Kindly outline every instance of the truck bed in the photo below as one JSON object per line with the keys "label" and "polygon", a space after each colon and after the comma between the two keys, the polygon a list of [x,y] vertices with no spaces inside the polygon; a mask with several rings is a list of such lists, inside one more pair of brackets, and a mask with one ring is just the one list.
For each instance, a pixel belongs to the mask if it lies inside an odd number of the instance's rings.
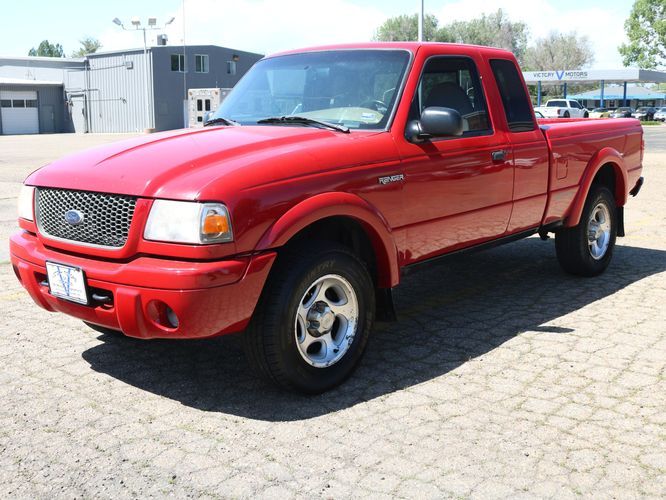
{"label": "truck bed", "polygon": [[540,119],[539,124],[549,147],[551,165],[548,184],[549,198],[543,221],[544,225],[567,217],[581,185],[585,180],[585,174],[589,166],[604,158],[613,163],[623,162],[626,168],[627,178],[624,186],[616,186],[616,199],[620,205],[625,200],[628,192],[636,183],[640,175],[642,158],[642,127],[639,121],[634,119]]}

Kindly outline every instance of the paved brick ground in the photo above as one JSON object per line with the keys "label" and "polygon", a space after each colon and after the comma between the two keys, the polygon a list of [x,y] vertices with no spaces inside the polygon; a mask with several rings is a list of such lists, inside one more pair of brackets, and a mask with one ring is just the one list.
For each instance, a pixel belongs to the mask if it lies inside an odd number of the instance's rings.
{"label": "paved brick ground", "polygon": [[[186,496],[209,497],[382,497],[567,498],[581,496],[599,498],[666,497],[666,313],[666,194],[666,153],[648,149],[645,163],[646,187],[627,207],[627,237],[620,240],[611,268],[598,279],[579,279],[563,274],[555,261],[553,243],[534,238],[453,261],[437,269],[411,276],[397,294],[402,321],[377,327],[361,368],[345,386],[320,397],[308,398],[281,393],[251,376],[236,337],[191,342],[141,341],[97,334],[73,319],[40,311],[20,288],[6,262],[0,268],[0,496],[25,498]],[[77,138],[63,137],[75,150]],[[663,127],[650,136],[666,133]]]}

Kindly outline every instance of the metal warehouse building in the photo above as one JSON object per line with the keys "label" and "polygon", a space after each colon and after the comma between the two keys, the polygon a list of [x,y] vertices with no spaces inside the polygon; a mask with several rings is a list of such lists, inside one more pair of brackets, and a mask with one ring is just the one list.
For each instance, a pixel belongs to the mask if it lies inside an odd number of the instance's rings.
{"label": "metal warehouse building", "polygon": [[168,130],[185,126],[185,102],[188,90],[196,88],[231,88],[262,55],[211,45],[195,46],[157,46],[148,48],[146,54],[140,49],[91,54],[83,58],[0,57],[0,134],[12,134],[75,132],[133,132],[147,129]]}

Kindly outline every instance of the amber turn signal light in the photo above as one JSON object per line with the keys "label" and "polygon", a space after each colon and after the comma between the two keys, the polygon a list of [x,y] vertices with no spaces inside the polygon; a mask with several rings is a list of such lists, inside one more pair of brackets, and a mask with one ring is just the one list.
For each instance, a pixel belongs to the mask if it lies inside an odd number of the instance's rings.
{"label": "amber turn signal light", "polygon": [[217,213],[211,210],[207,214],[204,219],[203,228],[203,233],[207,235],[214,235],[222,233],[225,233],[229,231],[229,223],[226,215]]}

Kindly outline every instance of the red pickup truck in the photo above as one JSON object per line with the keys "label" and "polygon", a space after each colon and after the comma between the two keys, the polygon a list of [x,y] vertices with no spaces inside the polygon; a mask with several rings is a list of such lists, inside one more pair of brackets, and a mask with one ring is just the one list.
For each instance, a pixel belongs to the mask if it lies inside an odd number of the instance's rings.
{"label": "red pickup truck", "polygon": [[18,278],[39,306],[78,317],[94,328],[141,338],[199,338],[243,331],[248,357],[259,372],[284,387],[314,394],[337,385],[350,375],[361,358],[375,319],[393,319],[392,290],[406,271],[453,253],[496,245],[532,235],[554,233],[557,258],[565,271],[589,277],[603,272],[611,260],[616,237],[623,235],[623,209],[629,194],[637,194],[642,184],[643,131],[637,119],[537,121],[516,60],[511,53],[493,48],[435,43],[374,43],[313,48],[265,57],[247,73],[202,129],[172,131],[103,146],[53,162],[28,176],[19,199],[19,228],[10,243],[12,265]]}

